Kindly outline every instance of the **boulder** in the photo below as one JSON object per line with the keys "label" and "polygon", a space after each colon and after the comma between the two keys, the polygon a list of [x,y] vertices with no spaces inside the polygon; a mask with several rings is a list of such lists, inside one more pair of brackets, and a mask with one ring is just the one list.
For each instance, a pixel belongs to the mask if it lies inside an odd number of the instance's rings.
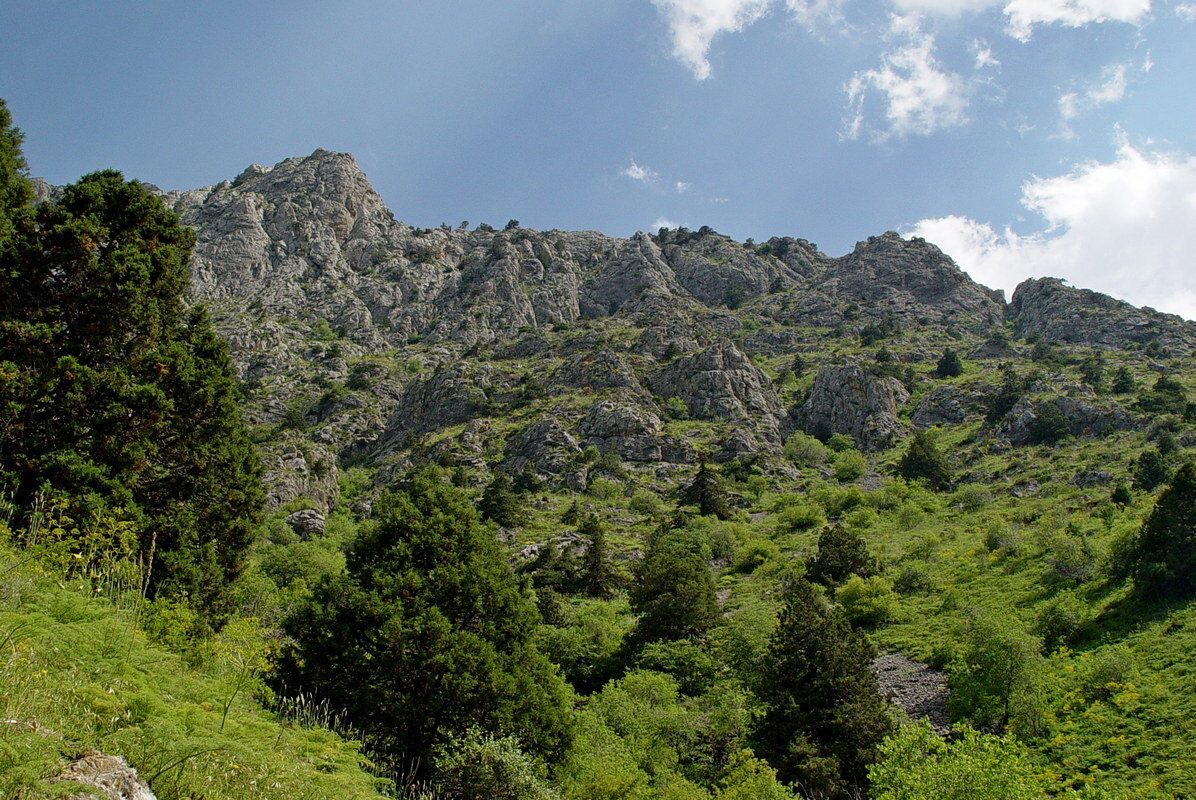
{"label": "boulder", "polygon": [[127,762],[123,757],[104,754],[92,748],[75,760],[69,763],[58,776],[58,781],[69,781],[93,787],[95,791],[79,792],[65,796],[70,800],[94,800],[98,797],[107,800],[157,800],[149,786]]}
{"label": "boulder", "polygon": [[326,520],[324,515],[315,509],[304,509],[286,516],[285,521],[301,539],[305,540],[315,536],[319,536],[324,533]]}
{"label": "boulder", "polygon": [[877,377],[854,365],[820,367],[808,398],[794,413],[798,426],[807,433],[823,438],[838,433],[849,434],[862,449],[872,451],[885,448],[904,435],[905,430],[897,415],[900,407],[908,401],[910,395],[900,381],[887,377]]}
{"label": "boulder", "polygon": [[926,428],[941,424],[954,424],[963,422],[966,417],[963,392],[953,386],[945,385],[936,387],[926,394],[919,403],[911,419],[912,423],[919,428]]}

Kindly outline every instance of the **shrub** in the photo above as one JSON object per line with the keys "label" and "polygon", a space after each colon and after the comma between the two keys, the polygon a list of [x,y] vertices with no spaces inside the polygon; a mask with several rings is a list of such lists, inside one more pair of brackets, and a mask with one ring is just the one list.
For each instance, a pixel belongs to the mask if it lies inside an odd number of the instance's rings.
{"label": "shrub", "polygon": [[806,467],[816,467],[826,463],[829,457],[828,448],[815,437],[799,431],[792,434],[786,439],[784,447],[784,455],[796,465]]}
{"label": "shrub", "polygon": [[696,643],[688,640],[658,641],[645,645],[638,655],[635,664],[638,669],[652,670],[670,675],[676,680],[678,687],[683,694],[695,696],[705,693],[714,683],[716,677],[717,665],[708,653]]}
{"label": "shrub", "polygon": [[867,628],[876,626],[894,619],[897,615],[899,604],[889,581],[880,575],[864,578],[853,574],[836,593],[836,600],[843,609],[849,621],[855,626]]}
{"label": "shrub", "polygon": [[807,565],[807,576],[810,581],[828,586],[838,585],[853,575],[868,577],[874,573],[875,565],[862,538],[841,526],[835,525],[826,527],[820,534],[817,553]]}
{"label": "shrub", "polygon": [[1025,747],[1012,738],[981,734],[968,727],[963,728],[958,737],[943,740],[924,720],[906,726],[885,741],[880,750],[880,760],[867,769],[874,800],[1006,800],[1039,800],[1046,796],[1047,782],[1040,768]]}
{"label": "shrub", "polygon": [[1085,608],[1077,598],[1070,594],[1060,594],[1042,607],[1038,613],[1033,630],[1034,633],[1042,638],[1044,647],[1049,652],[1067,643],[1071,636],[1075,634],[1085,619]]}
{"label": "shrub", "polygon": [[805,500],[799,500],[785,506],[776,516],[776,527],[779,532],[790,533],[798,533],[813,529],[825,524],[826,520],[821,508],[815,503]]}
{"label": "shrub", "polygon": [[827,439],[826,446],[832,451],[838,453],[854,449],[855,445],[854,439],[851,435],[843,433],[834,433]]}
{"label": "shrub", "polygon": [[472,727],[465,735],[456,737],[438,748],[433,758],[437,789],[455,800],[558,800],[559,795],[547,785],[542,774],[543,768],[521,750],[518,741],[511,737],[496,737]]}
{"label": "shrub", "polygon": [[841,482],[849,482],[857,480],[867,473],[869,465],[863,454],[855,450],[844,450],[835,457],[832,470],[835,478]]}

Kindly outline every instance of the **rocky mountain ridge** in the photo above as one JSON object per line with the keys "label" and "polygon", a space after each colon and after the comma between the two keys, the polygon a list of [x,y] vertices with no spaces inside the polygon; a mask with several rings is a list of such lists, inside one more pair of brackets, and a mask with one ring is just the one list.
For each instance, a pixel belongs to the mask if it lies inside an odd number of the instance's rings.
{"label": "rocky mountain ridge", "polygon": [[[666,230],[619,239],[590,231],[535,231],[517,225],[416,229],[394,218],[349,154],[319,151],[266,168],[253,164],[230,182],[162,196],[198,234],[192,258],[191,295],[209,306],[249,392],[250,421],[278,429],[265,447],[272,498],[277,505],[302,496],[319,505],[335,494],[337,470],[350,463],[400,467],[416,458],[435,458],[446,464],[535,471],[546,478],[582,488],[595,472],[589,448],[666,476],[710,452],[718,461],[775,457],[790,432],[850,434],[864,449],[881,450],[899,440],[911,426],[963,421],[976,413],[977,399],[917,390],[915,370],[954,344],[978,358],[1019,358],[1010,335],[1108,349],[1148,345],[1175,354],[1196,348],[1196,324],[1046,279],[1025,281],[1007,305],[1002,293],[976,284],[933,244],[890,232],[864,240],[845,256],[832,258],[804,239],[774,238],[762,244],[738,243],[711,230]],[[849,340],[873,346],[900,334],[906,344],[883,375],[834,343]],[[800,366],[809,353],[812,385]],[[37,189],[44,200],[55,191],[43,183]]]}

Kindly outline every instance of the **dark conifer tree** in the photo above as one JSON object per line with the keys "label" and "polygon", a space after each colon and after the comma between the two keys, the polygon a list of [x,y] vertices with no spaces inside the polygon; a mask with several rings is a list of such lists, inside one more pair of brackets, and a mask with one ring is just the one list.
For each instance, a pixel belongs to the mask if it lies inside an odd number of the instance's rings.
{"label": "dark conifer tree", "polygon": [[721,477],[716,470],[703,458],[692,482],[679,490],[679,497],[681,504],[696,506],[702,516],[715,516],[723,520],[729,519],[733,516]]}
{"label": "dark conifer tree", "polygon": [[963,364],[957,352],[953,349],[948,347],[944,351],[936,365],[936,375],[941,378],[959,376],[963,371]]}
{"label": "dark conifer tree", "polygon": [[526,512],[523,498],[515,492],[512,478],[504,472],[496,471],[484,490],[479,502],[479,510],[484,517],[495,522],[502,527],[514,527],[524,524]]}
{"label": "dark conifer tree", "polygon": [[886,701],[880,696],[870,665],[875,652],[863,634],[853,629],[840,610],[830,608],[807,580],[797,579],[787,586],[778,626],[764,660],[756,693],[765,710],[756,731],[756,751],[767,759],[782,780],[794,783],[807,797],[842,798],[858,796],[865,789],[867,766],[876,760],[879,745],[893,728]]}
{"label": "dark conifer tree", "polygon": [[1173,599],[1187,598],[1196,594],[1196,466],[1188,463],[1181,467],[1159,497],[1153,510],[1138,533],[1132,548],[1131,567],[1137,591],[1145,597]]}
{"label": "dark conifer tree", "polygon": [[[10,231],[0,244],[0,481],[13,488],[17,507],[28,508],[39,491],[60,497],[83,519],[99,514],[126,519],[137,529],[142,556],[153,554],[150,591],[165,591],[211,609],[219,605],[224,586],[238,573],[263,498],[256,457],[237,405],[238,395],[224,344],[214,334],[204,311],[185,304],[186,265],[195,234],[139,182],[125,182],[119,173],[108,171],[91,174],[65,189],[58,202],[4,210]],[[0,124],[0,205],[20,204],[30,196],[21,183],[18,141],[4,111]]]}
{"label": "dark conifer tree", "polygon": [[552,759],[563,755],[570,737],[570,701],[563,679],[534,645],[538,615],[531,599],[508,566],[504,552],[461,491],[442,482],[431,469],[416,473],[405,488],[383,497],[376,506],[377,525],[358,540],[348,554],[346,574],[328,579],[285,625],[295,643],[283,657],[277,681],[289,691],[306,691],[343,713],[375,754],[392,764],[424,771],[435,748],[475,727],[497,736],[514,735],[526,752]]}
{"label": "dark conifer tree", "polygon": [[832,525],[824,528],[820,534],[817,553],[807,566],[807,576],[810,581],[833,587],[843,582],[852,575],[867,577],[875,573],[875,562],[869,554],[863,538],[838,525]]}
{"label": "dark conifer tree", "polygon": [[1170,470],[1163,456],[1157,448],[1144,451],[1135,462],[1133,473],[1134,487],[1140,491],[1151,492],[1159,486],[1167,482],[1170,476]]}
{"label": "dark conifer tree", "polygon": [[697,555],[670,541],[666,534],[657,541],[637,570],[630,592],[631,609],[641,616],[631,637],[634,646],[657,640],[675,640],[700,638],[717,622],[719,612],[712,575],[706,563]]}
{"label": "dark conifer tree", "polygon": [[938,448],[928,431],[918,430],[914,435],[905,453],[899,462],[897,468],[897,473],[908,480],[923,480],[929,486],[939,492],[949,488],[952,480],[951,471],[945,456]]}
{"label": "dark conifer tree", "polygon": [[589,513],[579,527],[578,532],[587,546],[581,563],[580,580],[584,591],[595,597],[608,598],[614,595],[617,582],[617,577],[612,564],[606,537],[605,527],[597,514]]}

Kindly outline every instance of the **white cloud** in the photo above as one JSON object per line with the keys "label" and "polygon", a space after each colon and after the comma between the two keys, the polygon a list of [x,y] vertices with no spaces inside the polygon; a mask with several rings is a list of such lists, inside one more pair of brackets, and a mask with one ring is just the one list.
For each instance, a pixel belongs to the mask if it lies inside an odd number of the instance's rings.
{"label": "white cloud", "polygon": [[1076,28],[1092,23],[1113,21],[1135,24],[1142,21],[1150,12],[1152,0],[1009,0],[1003,9],[1008,18],[1008,34],[1023,42],[1030,40],[1035,25],[1046,24],[1056,24]]}
{"label": "white cloud", "polygon": [[911,135],[928,135],[938,130],[961,125],[967,121],[968,87],[959,75],[944,71],[933,54],[934,42],[931,35],[918,35],[907,45],[885,55],[880,68],[855,73],[846,86],[853,115],[846,128],[844,136],[852,139],[859,138],[870,127],[866,121],[867,101],[870,94],[878,92],[883,98],[885,125],[881,128],[872,127],[871,136],[876,141]]}
{"label": "white cloud", "polygon": [[1059,98],[1058,105],[1063,124],[1060,135],[1067,140],[1075,137],[1067,123],[1099,106],[1121,101],[1125,96],[1129,82],[1128,73],[1130,64],[1110,64],[1103,69],[1099,79],[1081,91],[1071,91],[1062,93]]}
{"label": "white cloud", "polygon": [[1174,11],[1176,16],[1182,20],[1188,22],[1196,21],[1196,3],[1190,3],[1188,4],[1182,4],[1175,6]]}
{"label": "white cloud", "polygon": [[691,188],[691,184],[687,182],[683,181],[677,181],[675,184],[676,193],[680,194],[684,194]]}
{"label": "white cloud", "polygon": [[901,12],[947,17],[955,17],[970,13],[977,13],[1000,4],[1001,0],[893,0],[893,5]]}
{"label": "white cloud", "polygon": [[1191,269],[1191,255],[1196,249],[1196,157],[1184,154],[1145,153],[1122,141],[1116,159],[1109,163],[1088,162],[1059,177],[1030,179],[1023,187],[1022,205],[1044,219],[1043,231],[1023,237],[1007,229],[1000,233],[987,224],[956,216],[921,220],[910,232],[937,244],[978,281],[1010,292],[1017,283],[1028,277],[1053,276],[1134,302],[1196,319],[1196,274]]}
{"label": "white cloud", "polygon": [[990,68],[1000,69],[1002,63],[994,56],[993,51],[986,41],[978,39],[973,39],[970,49],[974,58],[974,68],[977,70],[984,70]]}
{"label": "white cloud", "polygon": [[659,176],[657,172],[638,164],[632,159],[630,166],[621,171],[620,175],[641,183],[650,184],[655,182]]}
{"label": "white cloud", "polygon": [[652,226],[652,230],[657,232],[660,228],[675,229],[681,227],[679,224],[662,216],[656,219]]}
{"label": "white cloud", "polygon": [[712,72],[708,57],[712,41],[719,34],[725,32],[738,32],[757,21],[768,12],[773,0],[653,0],[654,4],[665,18],[670,30],[673,46],[673,55],[690,69],[697,80],[704,80],[710,77]]}

